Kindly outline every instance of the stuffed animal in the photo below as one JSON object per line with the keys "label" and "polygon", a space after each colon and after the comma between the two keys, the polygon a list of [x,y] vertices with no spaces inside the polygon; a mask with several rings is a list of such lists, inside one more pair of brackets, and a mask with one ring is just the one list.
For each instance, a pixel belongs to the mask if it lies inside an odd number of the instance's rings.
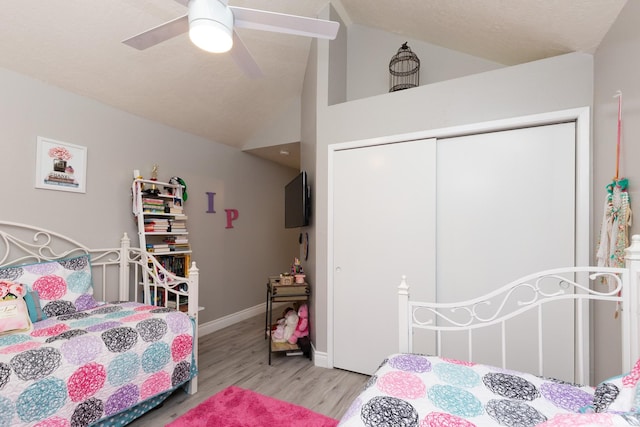
{"label": "stuffed animal", "polygon": [[294,332],[298,323],[298,315],[295,310],[291,309],[285,313],[284,317],[278,320],[276,328],[273,332],[272,337],[273,342],[287,342]]}
{"label": "stuffed animal", "polygon": [[295,330],[288,340],[290,344],[295,344],[299,338],[309,336],[308,311],[307,304],[304,304],[299,307],[298,312],[298,321],[297,326]]}

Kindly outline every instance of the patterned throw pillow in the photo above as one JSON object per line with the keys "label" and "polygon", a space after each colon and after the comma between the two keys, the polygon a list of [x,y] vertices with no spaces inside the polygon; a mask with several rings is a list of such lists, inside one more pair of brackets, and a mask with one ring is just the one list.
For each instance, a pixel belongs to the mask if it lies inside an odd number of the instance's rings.
{"label": "patterned throw pillow", "polygon": [[596,412],[640,412],[640,396],[639,392],[640,372],[640,360],[638,360],[631,371],[623,375],[610,378],[604,381],[597,386],[595,392],[593,405]]}
{"label": "patterned throw pillow", "polygon": [[93,308],[98,305],[93,296],[93,286],[91,274],[90,255],[83,255],[77,257],[5,268],[0,269],[0,278],[17,282],[27,287],[29,292],[34,291],[38,293],[41,306],[46,317],[50,317],[65,314],[69,314]]}
{"label": "patterned throw pillow", "polygon": [[26,304],[31,322],[34,323],[46,319],[47,315],[43,312],[38,293],[35,291],[29,291],[24,295],[24,300]]}

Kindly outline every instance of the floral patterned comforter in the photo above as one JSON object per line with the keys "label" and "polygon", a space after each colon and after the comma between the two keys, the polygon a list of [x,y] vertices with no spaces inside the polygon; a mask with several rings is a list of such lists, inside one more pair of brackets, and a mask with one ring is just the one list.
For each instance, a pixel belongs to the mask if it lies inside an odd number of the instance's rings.
{"label": "floral patterned comforter", "polygon": [[178,311],[130,302],[105,304],[93,309],[49,318],[36,323],[30,332],[0,336],[0,426],[36,426],[40,427],[85,426],[128,409],[145,400],[177,387],[190,379],[194,370],[192,353],[193,323],[187,315]]}
{"label": "floral patterned comforter", "polygon": [[411,354],[395,354],[386,359],[344,415],[339,424],[343,427],[366,426],[399,426],[412,427],[461,426],[556,426],[591,426],[640,425],[637,411],[609,411],[617,399],[625,394],[623,385],[617,380],[603,383],[597,387],[580,386],[524,373],[505,370],[495,367],[436,357]]}

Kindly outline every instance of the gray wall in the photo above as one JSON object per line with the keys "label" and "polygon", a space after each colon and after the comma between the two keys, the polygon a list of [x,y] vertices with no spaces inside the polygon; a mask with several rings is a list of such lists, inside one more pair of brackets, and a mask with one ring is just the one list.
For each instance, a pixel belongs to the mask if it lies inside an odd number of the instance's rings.
{"label": "gray wall", "polygon": [[[287,270],[298,249],[296,230],[284,230],[284,186],[297,172],[220,144],[155,123],[0,68],[0,118],[0,147],[3,164],[0,175],[5,185],[1,219],[32,224],[66,234],[91,247],[117,247],[123,232],[128,232],[134,245],[138,245],[137,230],[131,212],[131,191],[132,171],[137,168],[148,179],[153,163],[159,164],[159,180],[167,180],[172,176],[181,176],[187,182],[189,198],[185,204],[194,258],[201,272],[200,302],[206,309],[201,313],[200,322],[208,322],[264,303],[266,276]],[[86,194],[36,189],[34,183],[37,135],[87,147],[88,157]],[[226,229],[225,209],[238,209],[239,217],[232,229]],[[206,192],[215,192],[215,214],[208,214]]]}
{"label": "gray wall", "polygon": [[[315,308],[317,318],[314,343],[318,352],[327,352],[329,347],[327,329],[331,321],[328,314],[327,273],[328,254],[327,239],[328,222],[326,207],[329,202],[327,184],[328,148],[331,144],[442,128],[580,107],[591,106],[593,95],[593,59],[591,55],[577,53],[439,82],[408,90],[332,105],[327,103],[329,59],[329,46],[325,43],[318,43],[317,62],[316,100],[303,100],[303,105],[315,103],[317,110],[316,134],[310,137],[316,145],[315,208],[314,213],[315,243]],[[360,239],[364,236],[353,236]]]}
{"label": "gray wall", "polygon": [[[420,85],[424,85],[488,71],[504,67],[503,65],[466,54],[379,30],[354,24],[347,29],[348,36],[347,45],[348,56],[347,79],[347,94],[346,99],[350,101],[371,96],[375,96],[389,92],[389,62],[404,42],[408,42],[408,45],[420,60],[421,66],[419,80]],[[331,51],[340,49],[332,44]],[[331,79],[333,85],[333,73]]]}
{"label": "gray wall", "polygon": [[[617,122],[618,104],[614,96],[619,89],[623,94],[622,114],[623,122],[620,176],[629,178],[632,211],[635,210],[635,220],[630,234],[640,234],[640,223],[637,218],[640,211],[640,110],[638,106],[640,102],[640,57],[640,28],[637,23],[640,12],[640,2],[628,1],[617,19],[595,53],[593,152],[594,161],[593,188],[594,234],[598,236],[606,194],[605,186],[610,183],[615,175]],[[597,331],[595,342],[596,356],[612,362],[598,367],[597,376],[601,380],[620,373],[615,363],[620,356],[620,343],[613,331],[618,331],[619,321],[614,318],[610,309],[596,311],[594,322]]]}

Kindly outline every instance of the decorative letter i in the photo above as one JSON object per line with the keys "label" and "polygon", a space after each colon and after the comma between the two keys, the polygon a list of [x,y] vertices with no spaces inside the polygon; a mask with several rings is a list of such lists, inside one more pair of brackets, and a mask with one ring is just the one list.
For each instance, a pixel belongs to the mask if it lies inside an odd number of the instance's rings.
{"label": "decorative letter i", "polygon": [[207,209],[206,213],[216,213],[214,207],[214,197],[216,193],[212,192],[206,192],[208,200],[208,211]]}

